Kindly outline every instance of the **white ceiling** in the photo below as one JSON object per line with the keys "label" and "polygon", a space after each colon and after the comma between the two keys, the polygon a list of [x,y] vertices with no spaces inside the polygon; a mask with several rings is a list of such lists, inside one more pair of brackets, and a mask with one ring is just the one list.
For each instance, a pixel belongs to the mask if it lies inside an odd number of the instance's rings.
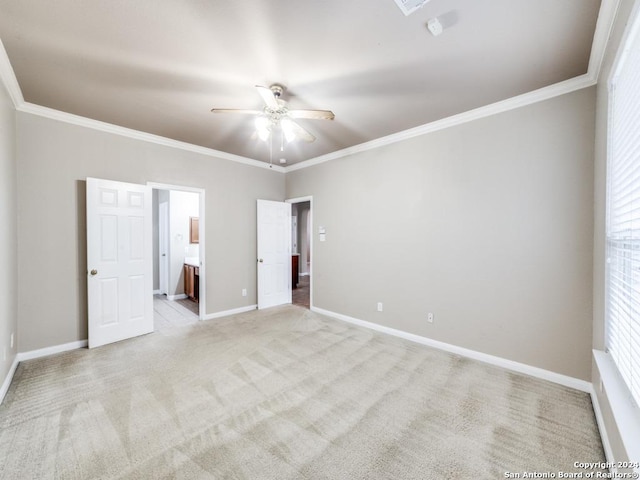
{"label": "white ceiling", "polygon": [[[280,153],[279,141],[273,152],[274,164],[283,156],[290,165],[538,89],[587,73],[600,0],[432,0],[412,15],[405,17],[393,0],[176,0],[172,1],[130,0],[0,0],[0,35],[26,102],[262,161],[270,162],[269,145],[256,138],[250,116],[210,114],[211,107],[261,109],[262,102],[253,85],[284,84],[290,108],[331,109],[336,115],[335,121],[299,120],[318,139],[312,144],[292,142]],[[438,17],[445,29],[441,36],[433,37],[425,27],[429,18]]]}

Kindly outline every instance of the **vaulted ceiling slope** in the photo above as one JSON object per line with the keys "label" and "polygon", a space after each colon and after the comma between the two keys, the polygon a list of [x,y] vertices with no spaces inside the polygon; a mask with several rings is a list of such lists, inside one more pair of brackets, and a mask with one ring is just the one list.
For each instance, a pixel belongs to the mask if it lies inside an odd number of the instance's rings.
{"label": "vaulted ceiling slope", "polygon": [[[246,1],[184,0],[171,2],[116,0],[81,2],[74,0],[0,0],[0,35],[26,102],[145,132],[262,161],[286,159],[288,165],[324,155],[564,81],[587,73],[601,0],[432,0],[410,16],[405,16],[393,0],[260,0]],[[333,110],[335,121],[298,119],[298,123],[318,138],[312,143],[275,141],[272,146],[256,137],[253,120],[247,115],[211,114],[211,107],[259,109],[264,105],[253,86],[280,83],[287,88],[283,96],[292,108]],[[440,36],[432,36],[426,26],[429,19],[437,17],[444,28]]]}

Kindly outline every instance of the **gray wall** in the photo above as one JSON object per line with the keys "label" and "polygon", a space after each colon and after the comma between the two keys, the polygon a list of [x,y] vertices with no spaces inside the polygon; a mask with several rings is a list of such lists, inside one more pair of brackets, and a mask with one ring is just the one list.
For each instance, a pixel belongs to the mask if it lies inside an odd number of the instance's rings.
{"label": "gray wall", "polygon": [[[256,199],[284,200],[284,174],[203,155],[98,131],[25,113],[17,112],[18,164],[17,168],[19,221],[18,226],[18,260],[20,267],[18,278],[18,307],[20,314],[19,351],[27,351],[87,339],[86,300],[86,269],[85,180],[87,176],[137,183],[155,182],[202,188],[206,191],[206,301],[207,314],[256,304]],[[248,297],[241,297],[242,288],[248,288]]]}
{"label": "gray wall", "polygon": [[[633,6],[634,0],[621,0],[619,5],[616,19],[605,54],[597,88],[595,170],[594,194],[595,198],[594,227],[594,241],[593,340],[593,349],[604,350],[605,342],[605,304],[604,306],[606,235],[605,227],[606,175],[606,160],[608,117],[608,97],[607,84],[618,49]],[[595,388],[613,455],[616,461],[629,460],[615,423],[606,390],[601,392],[599,388]],[[600,385],[600,372],[594,361],[592,375],[592,381],[595,387]]]}
{"label": "gray wall", "polygon": [[[206,188],[207,314],[255,304],[255,198],[279,200],[313,194],[315,223],[327,228],[327,242],[314,241],[314,305],[325,309],[583,379],[590,379],[592,241],[593,229],[592,206],[594,110],[595,89],[591,88],[544,102],[288,174],[286,195],[283,174],[67,124],[25,113],[17,113],[19,239],[18,301],[20,313],[20,352],[86,339],[86,260],[84,179],[89,176],[141,183],[149,181]],[[426,323],[426,312],[435,312],[435,323]],[[384,312],[375,312],[377,301],[384,302]],[[241,297],[241,288],[248,288],[249,296]],[[32,302],[33,292],[38,292],[39,302]]]}
{"label": "gray wall", "polygon": [[17,343],[17,277],[18,273],[17,262],[17,219],[16,200],[17,196],[16,181],[16,159],[15,110],[12,102],[1,81],[0,84],[0,268],[0,386],[2,385],[16,356],[17,349],[15,342],[12,350],[10,346],[10,337],[13,332]]}
{"label": "gray wall", "polygon": [[[593,87],[532,105],[287,174],[287,198],[313,195],[314,225],[326,227],[326,242],[319,242],[314,230],[314,306],[334,312],[586,380],[591,378],[594,124],[595,88]],[[427,312],[435,313],[435,323],[427,323]],[[384,302],[384,312],[376,312],[376,302]]]}

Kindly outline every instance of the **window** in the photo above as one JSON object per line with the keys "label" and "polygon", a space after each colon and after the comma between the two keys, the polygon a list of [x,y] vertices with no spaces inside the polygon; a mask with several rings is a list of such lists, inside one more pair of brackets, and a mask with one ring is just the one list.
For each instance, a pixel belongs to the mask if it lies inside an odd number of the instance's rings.
{"label": "window", "polygon": [[629,33],[609,85],[610,95],[607,189],[607,347],[636,404],[640,406],[640,36],[638,32],[638,22],[634,22],[634,27]]}

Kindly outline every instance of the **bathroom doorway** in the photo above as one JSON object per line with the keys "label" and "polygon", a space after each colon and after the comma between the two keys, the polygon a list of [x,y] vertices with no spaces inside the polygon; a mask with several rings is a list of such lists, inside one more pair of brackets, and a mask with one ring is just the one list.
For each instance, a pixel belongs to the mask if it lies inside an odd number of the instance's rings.
{"label": "bathroom doorway", "polygon": [[153,272],[154,294],[165,300],[179,304],[185,309],[197,314],[201,321],[206,314],[205,261],[205,212],[204,189],[153,183],[147,183],[153,190],[153,227],[154,265]]}
{"label": "bathroom doorway", "polygon": [[310,309],[312,305],[312,261],[313,257],[312,248],[312,196],[290,199],[286,201],[292,204],[292,210],[291,214],[292,218],[292,304]]}

